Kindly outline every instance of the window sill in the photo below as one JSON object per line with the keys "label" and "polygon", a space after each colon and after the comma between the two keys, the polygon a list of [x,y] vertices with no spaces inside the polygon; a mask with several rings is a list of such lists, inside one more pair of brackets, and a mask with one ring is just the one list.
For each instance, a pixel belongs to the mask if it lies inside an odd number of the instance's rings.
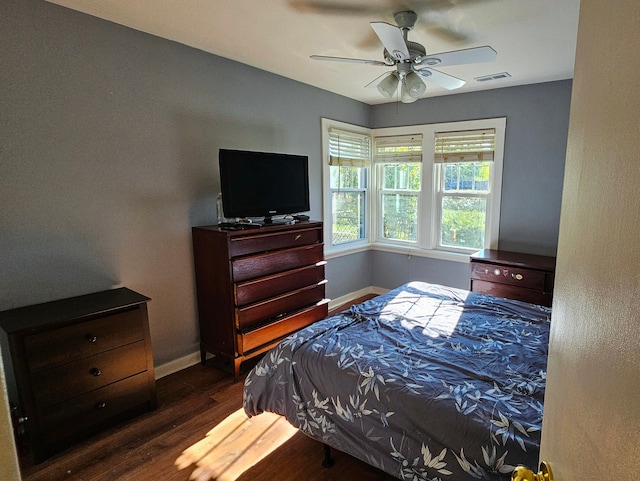
{"label": "window sill", "polygon": [[324,256],[326,260],[343,256],[357,253],[367,251],[371,249],[371,244],[367,243],[361,243],[361,244],[340,248],[335,248],[329,251],[325,251]]}
{"label": "window sill", "polygon": [[412,247],[408,247],[381,243],[371,244],[371,249],[374,250],[402,254],[411,256],[432,258],[437,259],[465,263],[469,263],[470,255],[473,253],[461,253],[432,249],[424,249]]}
{"label": "window sill", "polygon": [[400,254],[419,257],[424,257],[450,261],[464,263],[469,263],[471,253],[459,253],[433,249],[423,249],[412,247],[400,246],[392,244],[377,243],[375,244],[363,244],[353,247],[325,252],[325,259],[330,259],[365,251],[372,250],[395,253]]}

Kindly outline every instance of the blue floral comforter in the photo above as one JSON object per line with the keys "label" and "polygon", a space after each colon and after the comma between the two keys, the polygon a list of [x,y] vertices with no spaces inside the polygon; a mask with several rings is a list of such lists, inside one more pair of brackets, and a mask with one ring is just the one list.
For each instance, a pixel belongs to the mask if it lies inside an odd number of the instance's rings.
{"label": "blue floral comforter", "polygon": [[551,312],[548,308],[421,282],[411,282],[376,298],[314,324],[288,337],[265,356],[245,379],[244,408],[249,417],[267,411],[283,415],[295,426],[312,437],[375,466],[400,479],[427,480],[508,479],[516,464],[537,467],[543,406],[549,329]]}

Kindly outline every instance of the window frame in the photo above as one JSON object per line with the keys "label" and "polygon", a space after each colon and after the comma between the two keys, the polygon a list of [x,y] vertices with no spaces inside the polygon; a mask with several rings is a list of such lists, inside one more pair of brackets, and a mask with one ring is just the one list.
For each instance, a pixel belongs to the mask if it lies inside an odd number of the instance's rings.
{"label": "window frame", "polygon": [[[435,249],[457,253],[472,253],[482,248],[497,248],[499,230],[499,214],[501,195],[502,166],[504,130],[500,134],[501,147],[494,146],[493,157],[489,162],[491,167],[489,171],[488,187],[487,191],[462,191],[446,193],[443,188],[448,162],[434,162],[434,189],[433,218],[434,226],[432,243]],[[486,200],[486,214],[483,247],[476,247],[466,248],[458,246],[441,245],[442,233],[442,227],[441,223],[443,200],[447,197],[462,197]],[[478,132],[484,129],[473,128],[475,129],[457,129],[459,134],[466,132]],[[466,160],[452,163],[457,165],[472,164],[479,161],[473,160]],[[491,128],[494,132],[494,141],[498,141],[498,129]],[[494,227],[492,219],[498,218],[498,225]],[[436,133],[451,133],[451,131],[439,131]],[[500,183],[496,182],[499,174]],[[495,160],[499,155],[500,161]],[[496,200],[496,190],[498,196]]]}
{"label": "window frame", "polygon": [[[329,257],[361,250],[372,249],[463,262],[467,262],[469,255],[478,249],[451,248],[439,246],[439,225],[440,221],[435,156],[435,132],[467,130],[495,129],[495,152],[490,175],[486,217],[485,240],[484,248],[498,249],[503,166],[506,125],[506,117],[485,119],[372,129],[322,118],[323,148],[323,198],[325,229],[329,242],[325,242],[325,255]],[[328,185],[328,129],[332,127],[369,135],[374,146],[375,137],[412,135],[421,134],[423,139],[423,150],[421,188],[418,206],[418,229],[416,241],[391,240],[382,237],[382,213],[381,204],[383,191],[380,187],[380,170],[372,158],[369,170],[369,179],[366,203],[365,225],[366,239],[343,247],[331,245],[331,202]]]}
{"label": "window frame", "polygon": [[[417,246],[418,244],[420,222],[419,221],[420,206],[422,202],[423,188],[417,190],[397,188],[390,189],[384,186],[384,169],[386,165],[413,164],[408,162],[399,162],[381,161],[374,163],[374,168],[376,172],[374,176],[378,183],[376,187],[378,194],[375,198],[374,202],[376,203],[378,212],[377,221],[376,237],[382,242],[399,243],[400,245]],[[417,204],[417,214],[416,239],[405,241],[384,236],[384,195],[402,195],[415,196]],[[420,175],[420,182],[422,185],[422,173],[423,167],[422,163],[414,162],[419,165]]]}
{"label": "window frame", "polygon": [[[379,243],[403,246],[418,247],[420,238],[420,214],[424,189],[423,178],[424,139],[422,134],[417,132],[406,132],[401,135],[376,135],[372,136],[373,151],[372,203],[375,207],[372,213],[372,225],[375,226],[373,241]],[[384,194],[401,195],[412,195],[416,197],[417,203],[416,220],[417,218],[416,240],[404,240],[384,237]],[[402,189],[388,189],[384,187],[385,177],[385,166],[398,164],[419,164],[420,190]],[[414,144],[410,139],[420,138],[421,151],[403,156],[396,161],[377,156],[377,146],[376,139],[382,139],[383,145],[386,140],[391,140],[395,145],[398,138],[407,138],[407,146]]]}
{"label": "window frame", "polygon": [[323,166],[322,170],[323,188],[323,212],[325,253],[339,253],[344,254],[368,249],[370,245],[371,189],[371,167],[370,158],[368,165],[362,168],[367,169],[365,173],[367,186],[363,189],[346,189],[350,191],[364,191],[365,195],[364,206],[365,211],[363,220],[364,224],[363,232],[364,238],[334,245],[333,240],[332,215],[332,193],[335,189],[331,189],[331,175],[329,159],[329,133],[331,129],[341,130],[371,137],[371,129],[346,123],[322,118],[322,150]]}

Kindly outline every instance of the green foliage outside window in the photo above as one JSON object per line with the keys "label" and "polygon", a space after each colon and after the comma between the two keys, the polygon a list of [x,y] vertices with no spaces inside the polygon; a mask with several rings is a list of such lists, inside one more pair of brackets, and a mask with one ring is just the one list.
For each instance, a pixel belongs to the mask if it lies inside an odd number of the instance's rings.
{"label": "green foliage outside window", "polygon": [[330,189],[358,189],[366,187],[363,177],[363,173],[364,169],[360,167],[340,166],[330,166]]}
{"label": "green foliage outside window", "polygon": [[366,169],[360,167],[340,166],[330,166],[330,187],[332,191],[332,244],[335,245],[358,240],[364,238],[365,195],[366,181]]}
{"label": "green foliage outside window", "polygon": [[[490,162],[457,162],[444,164],[443,192],[440,231],[440,246],[455,247],[474,249],[480,249],[484,247],[487,200],[486,195],[489,191]],[[469,195],[451,195],[456,193]]]}
{"label": "green foliage outside window", "polygon": [[421,167],[419,163],[397,163],[395,164],[385,164],[383,167],[384,174],[383,189],[388,190],[403,190],[420,191],[420,183]]}
{"label": "green foliage outside window", "polygon": [[364,194],[360,192],[333,192],[332,197],[333,212],[332,235],[332,240],[334,245],[358,240],[364,237],[364,226],[363,222],[364,204]]}
{"label": "green foliage outside window", "polygon": [[486,199],[477,197],[447,196],[442,198],[441,238],[441,245],[447,246],[480,249],[484,247],[484,243],[486,216]]}
{"label": "green foliage outside window", "polygon": [[398,240],[417,242],[417,205],[418,197],[415,195],[391,194],[383,194],[383,210],[382,214],[383,224],[383,234],[384,238]]}
{"label": "green foliage outside window", "polygon": [[382,166],[383,175],[382,186],[382,237],[388,239],[415,242],[417,241],[417,229],[418,197],[416,193],[420,191],[421,185],[421,163],[387,163]]}
{"label": "green foliage outside window", "polygon": [[490,162],[460,162],[456,163],[449,163],[444,165],[444,191],[467,191],[480,192],[484,193],[488,192],[489,186]]}

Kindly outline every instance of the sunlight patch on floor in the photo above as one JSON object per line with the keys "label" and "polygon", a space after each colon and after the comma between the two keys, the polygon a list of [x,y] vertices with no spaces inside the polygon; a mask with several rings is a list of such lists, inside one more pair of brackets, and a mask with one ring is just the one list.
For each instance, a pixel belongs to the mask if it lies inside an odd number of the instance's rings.
{"label": "sunlight patch on floor", "polygon": [[206,437],[185,450],[177,459],[174,464],[179,469],[183,469],[193,465],[197,466],[190,476],[190,480],[203,481],[215,480],[220,481],[234,481],[250,468],[263,459],[293,436],[298,430],[288,423],[284,417],[270,413],[263,413],[248,419],[243,409],[239,409],[207,433]]}

